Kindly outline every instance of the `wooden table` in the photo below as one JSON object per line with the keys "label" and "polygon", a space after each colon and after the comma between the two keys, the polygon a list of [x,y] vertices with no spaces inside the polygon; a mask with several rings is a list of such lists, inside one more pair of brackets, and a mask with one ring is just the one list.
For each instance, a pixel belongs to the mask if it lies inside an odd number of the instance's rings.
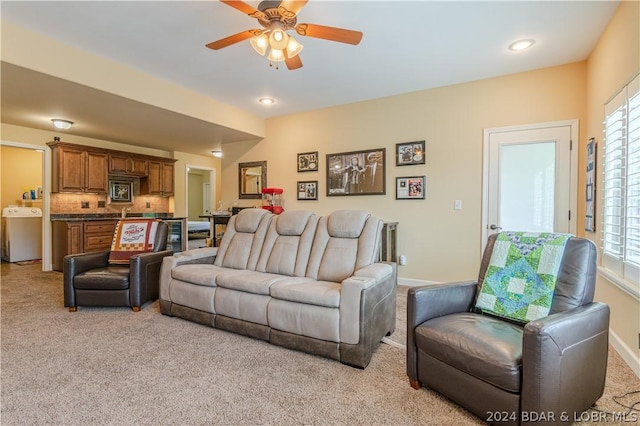
{"label": "wooden table", "polygon": [[231,217],[231,215],[202,215],[198,218],[204,218],[209,219],[210,223],[210,235],[212,239],[212,243],[213,247],[217,247],[217,241],[216,226],[221,225],[226,225]]}

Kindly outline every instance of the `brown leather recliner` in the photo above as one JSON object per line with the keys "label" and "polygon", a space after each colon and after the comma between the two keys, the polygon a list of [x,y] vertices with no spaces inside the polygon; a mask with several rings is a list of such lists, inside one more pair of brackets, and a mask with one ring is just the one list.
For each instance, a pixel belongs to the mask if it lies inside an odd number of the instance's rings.
{"label": "brown leather recliner", "polygon": [[159,222],[155,237],[153,251],[131,256],[128,265],[109,265],[110,251],[78,254],[65,256],[63,265],[64,283],[64,306],[69,308],[70,313],[76,311],[78,306],[129,306],[135,313],[147,302],[157,299],[159,295],[159,276],[163,258],[173,254],[173,250],[166,250],[169,228],[167,222]]}
{"label": "brown leather recliner", "polygon": [[475,299],[486,273],[497,234],[490,237],[482,259],[478,281],[443,284],[411,288],[408,293],[407,310],[407,371],[411,386],[417,389],[424,385],[444,395],[486,421],[498,424],[558,424],[572,422],[602,396],[604,390],[608,352],[609,307],[605,304],[593,302],[597,254],[595,245],[587,239],[572,237],[566,243],[548,316],[521,325],[497,317],[475,312]]}

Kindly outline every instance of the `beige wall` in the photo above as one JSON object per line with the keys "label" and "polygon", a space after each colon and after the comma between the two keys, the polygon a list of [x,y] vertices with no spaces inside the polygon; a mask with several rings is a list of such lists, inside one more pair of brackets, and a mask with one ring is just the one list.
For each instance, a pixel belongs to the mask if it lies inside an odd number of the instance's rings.
{"label": "beige wall", "polygon": [[[237,200],[237,162],[268,160],[268,186],[284,187],[285,209],[309,209],[321,214],[344,208],[359,208],[368,210],[385,220],[398,222],[398,252],[407,257],[407,266],[399,267],[399,276],[404,279],[447,281],[473,279],[477,277],[481,246],[481,225],[483,128],[577,119],[583,129],[586,115],[586,61],[563,66],[390,97],[276,118],[267,120],[267,136],[262,142],[225,145],[223,200],[236,200],[241,205],[252,205],[260,202]],[[386,195],[371,196],[326,197],[326,154],[375,148],[386,148]],[[395,143],[426,139],[426,165],[395,167]],[[395,200],[395,177],[427,175],[426,200]],[[319,201],[297,201],[295,189],[297,180],[319,180]],[[296,153],[318,150],[320,159],[320,171],[297,173]],[[462,211],[453,211],[454,199],[462,200]]]}
{"label": "beige wall", "polygon": [[[598,174],[601,180],[602,161],[604,104],[640,71],[640,2],[622,2],[588,61],[587,73],[588,111],[588,137],[594,137],[598,145]],[[605,278],[599,277],[596,292],[596,299],[608,303],[611,307],[611,329],[619,341],[618,351],[630,358],[635,357],[636,374],[640,375],[640,350],[637,345],[640,334],[640,302]],[[602,204],[596,206],[596,233],[587,235],[599,246],[601,245],[600,213]],[[587,138],[581,138],[582,143]]]}
{"label": "beige wall", "polygon": [[22,198],[25,187],[30,190],[43,185],[43,152],[41,151],[10,146],[0,146],[0,165],[1,169],[0,174],[1,187],[0,194],[0,209],[12,205],[24,205],[38,207],[42,207],[42,199],[25,201]]}

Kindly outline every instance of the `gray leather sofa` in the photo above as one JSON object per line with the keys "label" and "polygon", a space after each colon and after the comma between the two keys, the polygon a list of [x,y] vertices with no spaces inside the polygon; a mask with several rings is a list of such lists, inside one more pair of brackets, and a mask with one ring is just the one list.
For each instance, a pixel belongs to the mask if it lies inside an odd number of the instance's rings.
{"label": "gray leather sofa", "polygon": [[474,312],[476,295],[484,279],[497,235],[490,236],[482,259],[478,281],[445,284],[411,288],[408,293],[407,310],[407,371],[411,386],[417,389],[424,385],[448,397],[491,424],[564,424],[572,422],[601,397],[604,390],[608,352],[609,307],[605,304],[593,302],[597,254],[595,245],[589,240],[573,237],[566,242],[548,316],[521,325],[493,316]]}
{"label": "gray leather sofa", "polygon": [[230,219],[219,247],[192,250],[166,258],[162,266],[160,286],[160,307],[162,313],[268,341],[274,344],[338,360],[353,367],[365,368],[381,339],[395,330],[396,290],[397,275],[395,263],[376,262],[382,221],[361,210],[342,210],[320,217],[309,211],[286,211],[277,216],[263,209],[244,209]]}

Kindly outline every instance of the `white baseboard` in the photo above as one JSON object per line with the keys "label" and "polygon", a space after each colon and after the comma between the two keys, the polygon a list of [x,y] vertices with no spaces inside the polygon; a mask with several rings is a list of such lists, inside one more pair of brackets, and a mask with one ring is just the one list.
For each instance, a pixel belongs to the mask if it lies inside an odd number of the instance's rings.
{"label": "white baseboard", "polygon": [[611,345],[636,375],[640,378],[640,359],[619,337],[616,333],[609,329],[610,341]]}
{"label": "white baseboard", "polygon": [[430,285],[439,284],[439,282],[420,280],[405,278],[398,277],[397,282],[398,285],[408,286],[410,287],[414,287],[426,285]]}

